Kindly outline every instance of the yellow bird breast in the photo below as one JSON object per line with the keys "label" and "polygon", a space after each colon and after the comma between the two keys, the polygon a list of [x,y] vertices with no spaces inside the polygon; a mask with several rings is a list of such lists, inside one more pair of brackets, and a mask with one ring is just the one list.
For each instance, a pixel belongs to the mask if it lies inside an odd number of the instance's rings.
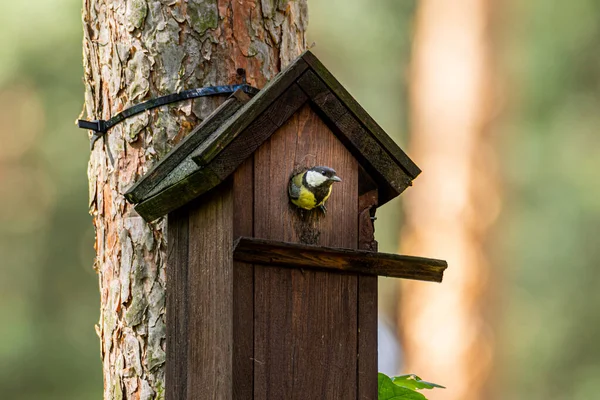
{"label": "yellow bird breast", "polygon": [[316,198],[314,194],[303,186],[300,189],[300,193],[298,199],[292,199],[292,203],[301,208],[305,209],[310,210],[323,204],[329,197],[333,188],[329,186],[329,190],[325,197],[318,204]]}

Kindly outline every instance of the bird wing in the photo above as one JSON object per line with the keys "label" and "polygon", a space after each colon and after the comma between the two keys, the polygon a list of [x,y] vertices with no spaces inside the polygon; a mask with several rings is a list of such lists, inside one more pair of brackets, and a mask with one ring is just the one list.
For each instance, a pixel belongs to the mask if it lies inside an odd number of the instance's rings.
{"label": "bird wing", "polygon": [[318,196],[317,199],[316,199],[318,203],[317,202],[316,206],[320,206],[324,204],[327,201],[331,194],[332,190],[332,186],[329,186],[326,191],[323,195],[323,197],[321,201],[318,201]]}
{"label": "bird wing", "polygon": [[301,190],[302,180],[302,174],[297,174],[299,175],[294,176],[290,181],[288,190],[290,198],[294,200],[295,200],[299,199]]}

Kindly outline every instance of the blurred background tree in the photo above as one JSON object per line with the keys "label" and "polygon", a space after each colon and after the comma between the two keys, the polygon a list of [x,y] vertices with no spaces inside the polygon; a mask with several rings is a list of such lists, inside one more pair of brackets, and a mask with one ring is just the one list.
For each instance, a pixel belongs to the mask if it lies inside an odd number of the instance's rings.
{"label": "blurred background tree", "polygon": [[410,140],[408,152],[424,172],[404,198],[405,220],[401,233],[401,252],[447,259],[450,267],[445,274],[442,287],[418,282],[400,281],[401,295],[399,314],[399,331],[405,354],[404,368],[434,381],[452,382],[452,390],[428,393],[428,399],[465,400],[489,399],[489,379],[494,359],[492,326],[495,313],[490,313],[490,293],[497,276],[492,271],[485,247],[489,231],[499,214],[500,198],[494,133],[491,129],[497,113],[492,56],[492,17],[501,5],[484,0],[422,0],[416,13],[410,76]]}
{"label": "blurred background tree", "polygon": [[571,2],[513,1],[501,16],[498,52],[508,80],[502,87],[505,99],[505,108],[501,120],[494,129],[499,137],[500,167],[506,183],[504,210],[491,249],[497,269],[502,271],[503,278],[496,284],[502,295],[502,319],[496,334],[499,345],[497,351],[502,357],[496,370],[504,377],[503,395],[513,399],[596,399],[600,390],[600,348],[596,342],[600,334],[600,292],[594,287],[600,276],[600,156],[600,53],[598,49],[600,45],[600,3],[593,0],[576,0]]}
{"label": "blurred background tree", "polygon": [[[499,95],[500,113],[489,128],[504,190],[501,212],[484,248],[491,263],[494,308],[484,311],[496,323],[487,327],[493,336],[496,349],[488,398],[586,400],[597,397],[600,386],[600,350],[595,342],[600,333],[600,316],[596,310],[600,295],[595,288],[600,258],[599,234],[600,218],[600,134],[600,52],[600,3],[594,0],[512,2],[493,12],[492,40],[487,50],[493,53],[494,75],[490,78]],[[22,400],[95,399],[102,396],[101,362],[93,326],[99,319],[98,279],[93,269],[93,229],[87,211],[88,138],[72,124],[82,108],[82,86],[80,0],[33,1],[4,3],[0,21],[0,389],[1,398]],[[318,45],[313,49],[372,116],[406,149],[408,144],[408,74],[417,9],[426,3],[414,0],[354,1],[314,1],[309,1],[309,41]],[[401,206],[397,201],[378,212],[377,235],[383,251],[397,251]],[[397,306],[395,284],[382,281],[380,313],[393,326]],[[451,395],[455,383],[442,379],[438,382],[448,387],[440,396]],[[428,174],[427,169],[415,183],[415,191]],[[410,310],[403,312],[410,324]],[[418,166],[424,161],[413,155]]]}

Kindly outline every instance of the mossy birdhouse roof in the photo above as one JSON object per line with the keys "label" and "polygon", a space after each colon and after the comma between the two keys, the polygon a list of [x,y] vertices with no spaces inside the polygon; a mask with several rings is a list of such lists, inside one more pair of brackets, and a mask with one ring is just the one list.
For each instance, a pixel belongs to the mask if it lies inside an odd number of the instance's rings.
{"label": "mossy birdhouse roof", "polygon": [[421,171],[310,51],[306,51],[270,82],[253,98],[240,91],[231,96],[133,186],[125,194],[126,199],[135,205],[135,209],[144,219],[151,221],[178,208],[215,187],[233,173],[243,161],[249,157],[297,111],[308,103],[375,181],[378,186],[380,205],[399,195]]}

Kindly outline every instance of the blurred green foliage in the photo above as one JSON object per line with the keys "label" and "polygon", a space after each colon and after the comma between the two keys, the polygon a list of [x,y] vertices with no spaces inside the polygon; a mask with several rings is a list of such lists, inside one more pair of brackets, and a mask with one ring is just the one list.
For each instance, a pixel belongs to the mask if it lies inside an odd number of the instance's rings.
{"label": "blurred green foliage", "polygon": [[600,334],[600,292],[595,287],[600,280],[600,156],[600,19],[600,3],[595,0],[577,0],[566,2],[533,0],[535,1],[511,2],[512,6],[502,18],[500,60],[510,79],[505,95],[509,101],[502,121],[496,129],[503,141],[502,166],[506,181],[505,208],[498,233],[496,264],[507,281],[499,283],[502,301],[506,302],[498,336],[501,346],[498,351],[504,374],[502,393],[509,399],[596,399],[600,390],[600,348],[596,342]]}
{"label": "blurred green foliage", "polygon": [[[598,128],[600,124],[600,4],[595,0],[574,0],[570,2],[533,1],[504,3],[497,36],[497,59],[501,69],[508,73],[510,83],[504,86],[505,110],[495,130],[501,144],[501,166],[505,181],[504,210],[495,239],[490,246],[494,252],[502,314],[496,334],[500,345],[497,354],[499,375],[503,377],[498,392],[506,399],[591,399],[600,389],[600,349],[594,341],[600,335],[599,292],[593,287],[598,280],[600,205],[600,165]],[[87,138],[73,123],[83,105],[80,0],[32,0],[4,3],[0,23],[0,399],[101,399],[102,382],[98,343],[93,327],[99,316],[97,278],[93,268],[93,229],[87,210]],[[406,75],[411,43],[411,22],[416,0],[310,1],[309,42],[317,42],[314,51],[358,100],[402,146],[406,146]],[[378,213],[377,234],[383,251],[396,251],[400,207],[395,200]]]}
{"label": "blurred green foliage", "polygon": [[79,399],[100,398],[102,391],[101,365],[94,325],[98,318],[98,300],[97,277],[92,267],[93,255],[93,231],[87,209],[87,141],[84,133],[76,128],[73,122],[81,110],[83,94],[81,56],[80,0],[47,1],[33,0],[25,2],[4,2],[0,15],[0,140],[0,399]]}
{"label": "blurred green foliage", "polygon": [[401,385],[394,383],[393,379],[382,373],[378,373],[378,400],[427,400],[425,396],[412,388],[408,388],[403,385]]}

